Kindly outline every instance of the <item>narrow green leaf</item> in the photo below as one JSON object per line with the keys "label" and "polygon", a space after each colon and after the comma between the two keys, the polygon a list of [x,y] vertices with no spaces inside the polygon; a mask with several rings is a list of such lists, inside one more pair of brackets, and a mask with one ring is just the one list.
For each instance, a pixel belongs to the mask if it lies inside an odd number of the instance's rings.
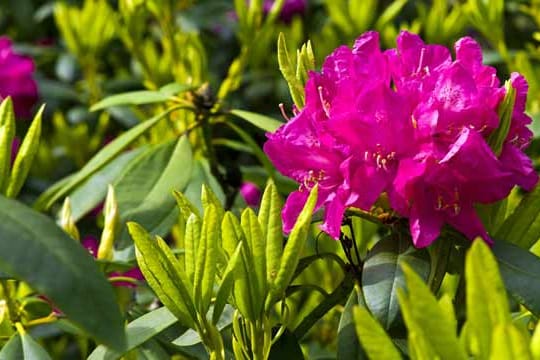
{"label": "narrow green leaf", "polygon": [[217,324],[225,307],[228,298],[231,292],[233,286],[234,280],[234,272],[241,260],[242,241],[240,242],[237,247],[235,251],[231,257],[221,277],[221,283],[218,290],[214,304],[212,320],[214,324]]}
{"label": "narrow green leaf", "polygon": [[489,357],[492,340],[492,330],[499,325],[505,325],[511,322],[508,302],[506,296],[506,292],[495,258],[488,247],[481,239],[477,239],[473,243],[466,256],[465,276],[466,292],[466,304],[468,327],[469,343],[474,343],[478,345],[472,348],[474,356],[485,358]]}
{"label": "narrow green leaf", "polygon": [[501,102],[498,109],[498,113],[500,120],[498,128],[489,136],[488,142],[494,153],[499,156],[502,150],[503,145],[507,138],[510,127],[516,96],[516,90],[511,84],[508,80],[505,85],[506,93],[504,98]]}
{"label": "narrow green leaf", "polygon": [[118,137],[107,145],[100,151],[78,172],[70,177],[69,181],[65,180],[60,180],[64,185],[56,187],[55,185],[49,190],[42,194],[34,204],[34,208],[41,210],[47,210],[57,201],[68,194],[77,187],[89,177],[104,166],[111,161],[138,138],[158,123],[159,121],[170,113],[178,109],[177,107],[173,107],[136,126]]}
{"label": "narrow green leaf", "polygon": [[11,154],[12,140],[8,139],[8,134],[6,126],[0,124],[0,191],[6,188],[9,180],[9,176],[11,167]]}
{"label": "narrow green leaf", "polygon": [[513,324],[503,324],[501,323],[494,328],[493,331],[490,360],[505,360],[509,359],[532,360],[532,357],[528,346],[527,339]]}
{"label": "narrow green leaf", "polygon": [[222,203],[219,199],[209,186],[203,183],[202,187],[201,198],[203,209],[206,209],[208,206],[213,205],[217,212],[218,220],[221,224],[225,211]]}
{"label": "narrow green leaf", "polygon": [[[154,239],[140,225],[131,222],[128,225],[129,232],[133,238],[136,246],[136,253],[137,261],[142,272],[149,285],[154,291],[162,303],[179,319],[182,324],[190,327],[194,326],[197,316],[193,302],[182,278],[182,274],[178,270],[180,266],[170,261],[174,256],[171,251],[170,255],[166,251],[167,246],[160,238]],[[163,242],[162,246],[157,245],[161,242]]]}
{"label": "narrow green leaf", "polygon": [[540,359],[540,322],[538,322],[536,326],[535,330],[532,336],[530,344],[530,348],[533,359],[537,360]]}
{"label": "narrow green leaf", "polygon": [[406,325],[409,330],[418,334],[419,338],[423,337],[440,359],[466,359],[467,357],[458,340],[456,330],[452,323],[448,321],[448,317],[439,304],[424,281],[408,264],[404,263],[402,267],[406,280],[408,294],[406,295],[402,287],[398,292],[398,297],[401,309]]}
{"label": "narrow green leaf", "polygon": [[98,341],[116,349],[122,348],[124,344],[124,335],[121,315],[111,286],[99,270],[93,259],[84,248],[70,238],[49,218],[15,201],[0,196],[0,239],[14,239],[18,241],[0,241],[0,270],[26,281],[38,292],[47,296],[74,323]]}
{"label": "narrow green leaf", "polygon": [[248,207],[242,212],[241,221],[241,225],[247,241],[246,246],[250,251],[253,258],[253,266],[252,271],[254,271],[258,285],[258,289],[260,292],[260,296],[257,300],[259,301],[261,306],[264,304],[264,299],[267,288],[266,273],[266,263],[265,250],[266,246],[258,219],[253,210]]}
{"label": "narrow green leaf", "polygon": [[394,19],[401,11],[403,7],[404,7],[408,0],[394,0],[390,5],[386,7],[383,13],[379,16],[377,21],[375,24],[374,28],[380,31],[382,31],[386,25]]}
{"label": "narrow green leaf", "polygon": [[399,351],[396,348],[390,338],[377,320],[372,317],[368,310],[361,306],[357,306],[353,309],[354,315],[354,319],[356,326],[356,331],[364,349],[371,360],[400,360],[401,358]]}
{"label": "narrow green leaf", "polygon": [[143,315],[129,323],[126,327],[126,333],[127,345],[121,352],[117,352],[102,345],[99,346],[89,355],[88,360],[116,360],[129,351],[149,340],[177,322],[179,320],[166,307],[162,307]]}
{"label": "narrow green leaf", "polygon": [[304,90],[302,86],[297,79],[293,64],[291,61],[287,48],[285,37],[283,33],[280,33],[278,39],[277,48],[277,52],[279,67],[282,74],[288,84],[291,96],[295,104],[299,109],[303,108],[304,104]]}
{"label": "narrow green leaf", "polygon": [[531,192],[526,194],[512,213],[502,224],[498,229],[494,236],[497,239],[501,239],[507,242],[515,244],[525,249],[529,249],[540,237],[540,186],[538,186]]}
{"label": "narrow green leaf", "polygon": [[311,191],[309,196],[292,230],[284,250],[279,269],[275,280],[270,289],[270,295],[265,305],[266,310],[273,305],[273,302],[283,297],[285,290],[289,284],[295,272],[295,269],[299,262],[300,256],[306,242],[311,222],[312,214],[317,200],[318,186],[315,186]]}
{"label": "narrow green leaf", "polygon": [[348,299],[341,315],[338,327],[337,346],[337,360],[364,360],[368,358],[361,346],[356,332],[353,311],[353,309],[359,306],[364,307],[365,305],[361,289],[357,286],[355,286]]}
{"label": "narrow green leaf", "polygon": [[172,100],[173,95],[187,91],[193,88],[192,86],[173,83],[167,85],[156,91],[148,90],[135,91],[118,94],[107,97],[95,104],[90,109],[90,111],[95,111],[114,106],[127,105],[140,105],[145,104],[160,103]]}
{"label": "narrow green leaf", "polygon": [[246,121],[259,128],[268,132],[273,132],[277,130],[280,126],[284,124],[283,122],[274,119],[264,115],[243,110],[233,109],[230,113]]}
{"label": "narrow green leaf", "polygon": [[540,258],[534,254],[524,249],[512,244],[507,243],[504,241],[496,240],[492,249],[493,253],[497,259],[501,275],[504,281],[506,290],[511,296],[537,316],[540,316]]}
{"label": "narrow green leaf", "polygon": [[180,212],[185,219],[188,219],[193,213],[196,217],[200,218],[200,214],[198,209],[193,205],[185,195],[184,193],[176,190],[172,192],[176,200],[178,208],[179,208]]}
{"label": "narrow green leaf", "polygon": [[184,240],[185,252],[185,267],[186,275],[192,284],[194,283],[194,277],[196,266],[196,258],[197,250],[199,246],[199,241],[201,237],[201,221],[199,217],[192,213],[187,220]]}
{"label": "narrow green leaf", "polygon": [[258,217],[259,222],[263,237],[265,238],[266,248],[265,254],[266,262],[266,276],[268,284],[272,284],[277,275],[283,250],[283,239],[281,213],[283,205],[283,201],[280,196],[274,183],[269,181],[262,197]]}
{"label": "narrow green leaf", "polygon": [[439,359],[435,351],[432,346],[428,341],[426,335],[419,333],[414,330],[409,330],[408,339],[409,353],[411,360],[426,360]]}
{"label": "narrow green leaf", "polygon": [[6,192],[6,196],[13,198],[17,196],[25,181],[33,161],[38,149],[41,135],[42,114],[44,109],[43,105],[36,114],[30,127],[21,145],[18,153],[14,162],[9,181]]}
{"label": "narrow green leaf", "polygon": [[380,240],[369,252],[362,271],[362,289],[368,309],[379,321],[385,329],[389,329],[397,325],[402,321],[400,316],[397,295],[397,289],[405,287],[405,278],[401,265],[405,263],[409,264],[427,281],[430,271],[430,260],[428,251],[424,249],[416,249],[408,237],[393,234]]}
{"label": "narrow green leaf", "polygon": [[[242,315],[247,318],[252,320],[256,320],[253,301],[255,294],[258,294],[257,283],[251,280],[253,276],[252,269],[249,265],[248,261],[251,257],[249,249],[243,246],[241,252],[241,261],[239,266],[234,269],[234,281],[233,292],[236,306]],[[229,257],[232,257],[236,248],[240,242],[247,244],[239,220],[230,212],[226,212],[222,224],[222,240],[224,248]]]}
{"label": "narrow green leaf", "polygon": [[198,244],[194,277],[193,297],[196,305],[200,313],[204,314],[208,311],[213,292],[213,288],[217,267],[217,251],[219,228],[217,209],[213,205],[209,205],[205,210],[203,218],[201,233],[201,238]]}

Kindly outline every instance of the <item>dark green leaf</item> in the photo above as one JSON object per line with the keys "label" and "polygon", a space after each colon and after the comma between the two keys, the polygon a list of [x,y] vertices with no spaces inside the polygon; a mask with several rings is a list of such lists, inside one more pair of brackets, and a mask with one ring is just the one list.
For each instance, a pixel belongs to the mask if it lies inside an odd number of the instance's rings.
{"label": "dark green leaf", "polygon": [[83,247],[65,234],[52,220],[15,201],[0,197],[0,239],[12,239],[17,241],[0,241],[0,269],[28,282],[32,287],[49,298],[75,323],[99,341],[115,349],[122,348],[125,340],[120,312],[112,288],[98,269],[93,259]]}
{"label": "dark green leaf", "polygon": [[430,258],[427,250],[414,248],[410,239],[404,236],[398,235],[393,235],[380,240],[368,254],[362,273],[362,289],[367,307],[371,312],[379,321],[385,329],[389,329],[400,321],[398,300],[397,299],[397,289],[404,287],[405,283],[404,275],[400,265],[406,262],[418,273],[427,281],[430,271]]}
{"label": "dark green leaf", "polygon": [[[175,142],[171,142],[152,148],[132,160],[124,172],[115,184],[116,195],[122,222],[133,221],[137,222],[154,234],[164,235],[176,221],[178,212],[173,195],[173,190],[183,190],[191,177],[192,159],[191,148],[188,139],[184,137]],[[130,242],[125,226],[122,227],[119,244],[121,248],[127,246]]]}
{"label": "dark green leaf", "polygon": [[492,249],[498,263],[501,276],[510,295],[526,307],[537,316],[540,316],[540,258],[532,253],[515,245],[503,241],[497,240]]}
{"label": "dark green leaf", "polygon": [[290,360],[303,360],[304,356],[298,340],[293,333],[286,329],[279,339],[271,348],[269,356],[269,360],[281,360],[285,359]]}
{"label": "dark green leaf", "polygon": [[93,174],[115,158],[138,138],[155,125],[162,119],[177,108],[170,108],[164,112],[140,124],[121,135],[107,145],[100,151],[78,172],[70,176],[68,180],[64,179],[59,181],[63,186],[55,186],[56,184],[51,188],[40,196],[33,207],[39,210],[45,210],[49,208],[57,201],[68,194]]}

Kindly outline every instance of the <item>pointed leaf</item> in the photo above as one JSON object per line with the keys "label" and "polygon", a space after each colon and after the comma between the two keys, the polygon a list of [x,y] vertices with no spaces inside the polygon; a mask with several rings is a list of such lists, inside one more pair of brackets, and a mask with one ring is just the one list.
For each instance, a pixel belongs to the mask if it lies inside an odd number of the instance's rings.
{"label": "pointed leaf", "polygon": [[478,351],[472,355],[488,358],[492,341],[492,330],[499,325],[504,325],[509,324],[511,320],[509,310],[509,305],[506,296],[506,291],[495,259],[488,246],[480,239],[476,239],[466,255],[465,277],[466,291],[467,315],[469,343],[473,343],[477,344],[472,351]]}
{"label": "pointed leaf", "polygon": [[257,300],[261,301],[261,306],[263,305],[265,294],[267,289],[266,274],[265,240],[263,236],[259,222],[253,210],[248,207],[243,212],[241,218],[241,224],[246,240],[246,247],[251,251],[253,262],[253,266],[252,270],[255,274],[260,296]]}
{"label": "pointed leaf", "polygon": [[277,275],[283,250],[283,239],[281,213],[283,205],[283,201],[280,196],[274,183],[270,181],[267,186],[262,197],[258,217],[263,237],[265,238],[266,248],[265,254],[266,262],[266,276],[268,284],[272,284]]}
{"label": "pointed leaf", "polygon": [[214,304],[213,315],[213,323],[217,324],[225,307],[228,298],[231,292],[233,286],[234,280],[234,273],[241,260],[242,241],[240,242],[237,247],[235,251],[229,260],[228,264],[222,275],[222,279],[216,297]]}
{"label": "pointed leaf", "polygon": [[30,127],[21,145],[14,162],[6,192],[6,196],[13,198],[17,196],[25,181],[38,149],[41,135],[42,114],[44,109],[43,105],[36,114]]}
{"label": "pointed leaf", "polygon": [[189,217],[186,224],[186,228],[184,240],[185,257],[185,267],[186,275],[189,280],[193,285],[194,282],[194,277],[196,266],[196,260],[197,250],[199,246],[199,242],[201,237],[201,221],[199,217],[192,213]]}
{"label": "pointed leaf", "polygon": [[527,339],[513,324],[499,324],[493,331],[493,336],[490,360],[505,360],[509,359],[532,360],[532,357],[528,346]]}
{"label": "pointed leaf", "polygon": [[405,280],[401,265],[405,263],[410,264],[417,272],[421,274],[423,279],[427,281],[430,271],[430,260],[428,251],[424,249],[416,249],[412,244],[409,238],[399,235],[391,235],[380,240],[369,252],[362,271],[362,290],[367,306],[370,311],[379,321],[385,329],[389,329],[401,322],[397,296],[397,289],[403,288],[405,284]]}
{"label": "pointed leaf", "polygon": [[154,291],[160,300],[180,321],[184,325],[192,327],[197,318],[195,308],[192,300],[186,287],[186,281],[179,270],[179,264],[176,263],[174,256],[167,246],[161,238],[153,239],[140,225],[130,222],[128,225],[129,232],[133,238],[137,249],[136,253],[137,261],[142,272],[149,285]]}
{"label": "pointed leaf", "polygon": [[354,320],[353,309],[359,306],[366,307],[359,287],[355,286],[348,299],[342,312],[338,327],[337,350],[337,360],[364,360],[368,358],[361,346],[359,340],[356,330]]}
{"label": "pointed leaf", "polygon": [[394,345],[390,337],[386,333],[378,321],[374,319],[367,309],[361,306],[356,306],[353,311],[356,330],[362,346],[371,360],[400,360],[401,358],[400,354]]}
{"label": "pointed leaf", "polygon": [[273,132],[282,125],[285,123],[279,121],[267,116],[243,110],[237,109],[232,109],[230,113],[246,121],[259,128],[268,132]]}

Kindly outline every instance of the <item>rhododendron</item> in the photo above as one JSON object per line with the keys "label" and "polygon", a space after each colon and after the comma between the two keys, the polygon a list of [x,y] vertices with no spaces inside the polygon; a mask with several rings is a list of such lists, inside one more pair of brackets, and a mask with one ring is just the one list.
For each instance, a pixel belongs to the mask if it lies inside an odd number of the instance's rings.
{"label": "rhododendron", "polygon": [[251,182],[243,182],[239,190],[242,197],[248,206],[256,207],[259,206],[260,201],[262,195],[260,190],[257,185]]}
{"label": "rhododendron", "polygon": [[37,100],[37,84],[33,78],[34,68],[34,61],[30,58],[16,53],[13,49],[11,41],[6,37],[0,37],[0,99],[10,96],[13,101],[15,113],[19,116],[24,117],[29,117],[33,106]]}
{"label": "rhododendron", "polygon": [[283,214],[285,232],[289,231],[305,201],[308,191],[316,182],[320,186],[320,195],[317,206],[326,210],[321,228],[334,238],[338,239],[345,208],[354,207],[369,211],[382,193],[387,193],[392,209],[399,215],[409,219],[410,230],[415,246],[422,247],[431,244],[439,235],[443,224],[449,224],[471,239],[480,236],[487,241],[491,241],[475,209],[476,204],[489,204],[505,198],[516,184],[530,191],[538,180],[531,161],[522,151],[531,141],[532,132],[526,127],[532,121],[525,113],[527,86],[525,79],[517,73],[511,75],[510,84],[517,92],[508,133],[500,153],[495,153],[490,146],[490,136],[500,125],[498,109],[507,91],[497,78],[495,69],[483,64],[481,49],[473,39],[466,37],[455,43],[455,60],[444,46],[425,44],[419,36],[406,32],[399,34],[396,49],[380,51],[378,32],[367,32],[358,38],[352,49],[342,46],[327,57],[320,72],[311,72],[305,89],[306,106],[274,133],[269,134],[264,149],[279,171],[300,183],[300,189],[289,196]]}

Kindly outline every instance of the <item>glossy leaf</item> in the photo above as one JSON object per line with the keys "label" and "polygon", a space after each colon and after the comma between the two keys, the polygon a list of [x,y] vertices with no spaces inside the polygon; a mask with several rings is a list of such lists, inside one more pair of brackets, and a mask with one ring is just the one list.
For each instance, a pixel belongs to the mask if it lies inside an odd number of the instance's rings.
{"label": "glossy leaf", "polygon": [[108,144],[100,151],[80,170],[75,174],[70,176],[69,180],[60,180],[62,186],[53,186],[39,197],[33,207],[39,210],[47,210],[57,201],[68,194],[76,188],[93,174],[111,161],[132,144],[137,139],[158,123],[159,121],[178,108],[171,108],[138,125],[124,133]]}
{"label": "glossy leaf", "polygon": [[390,337],[386,333],[379,322],[371,315],[367,309],[362,306],[357,306],[353,308],[354,320],[357,334],[370,360],[400,360],[401,358],[399,351],[397,350]]}
{"label": "glossy leaf", "polygon": [[410,265],[421,275],[424,280],[427,280],[430,272],[430,258],[427,250],[423,249],[416,249],[408,238],[398,235],[393,235],[381,239],[369,252],[362,271],[362,289],[367,306],[373,315],[383,326],[387,330],[401,321],[397,297],[397,290],[404,287],[405,283],[404,273],[401,268],[402,264],[406,263]]}
{"label": "glossy leaf", "polygon": [[540,258],[532,253],[515,245],[507,243],[498,239],[492,249],[493,253],[497,259],[500,275],[504,281],[505,288],[511,296],[537,316],[540,316]]}
{"label": "glossy leaf", "polygon": [[38,343],[27,333],[23,333],[20,337],[22,345],[23,355],[23,359],[32,359],[47,360],[51,360],[51,358],[44,348]]}
{"label": "glossy leaf", "polygon": [[0,269],[28,282],[37,291],[45,295],[61,309],[69,319],[98,341],[117,349],[123,347],[124,343],[122,319],[111,287],[97,267],[93,259],[83,247],[68,236],[49,218],[36,212],[16,201],[0,197],[0,239],[17,239],[17,241],[0,241]]}
{"label": "glossy leaf", "polygon": [[[122,222],[133,221],[137,222],[147,229],[150,233],[164,235],[177,220],[177,209],[172,194],[173,190],[183,190],[190,180],[192,164],[192,157],[190,144],[186,137],[182,137],[175,143],[167,143],[150,149],[139,157],[135,158],[115,184],[116,194]],[[120,246],[124,247],[130,243],[125,227],[120,234]]]}
{"label": "glossy leaf", "polygon": [[177,322],[179,321],[166,307],[162,307],[143,315],[129,323],[126,327],[126,335],[127,345],[120,353],[103,346],[99,346],[92,352],[88,358],[88,360],[117,360],[124,354],[142,344]]}
{"label": "glossy leaf", "polygon": [[268,132],[273,132],[282,125],[285,123],[279,121],[267,116],[252,112],[236,109],[232,109],[230,113],[246,121],[259,128]]}
{"label": "glossy leaf", "polygon": [[107,97],[95,104],[90,109],[90,111],[95,111],[114,106],[127,105],[140,105],[145,104],[160,103],[168,101],[172,99],[173,95],[190,90],[193,86],[178,84],[169,84],[156,91],[146,90],[128,92],[114,95]]}

